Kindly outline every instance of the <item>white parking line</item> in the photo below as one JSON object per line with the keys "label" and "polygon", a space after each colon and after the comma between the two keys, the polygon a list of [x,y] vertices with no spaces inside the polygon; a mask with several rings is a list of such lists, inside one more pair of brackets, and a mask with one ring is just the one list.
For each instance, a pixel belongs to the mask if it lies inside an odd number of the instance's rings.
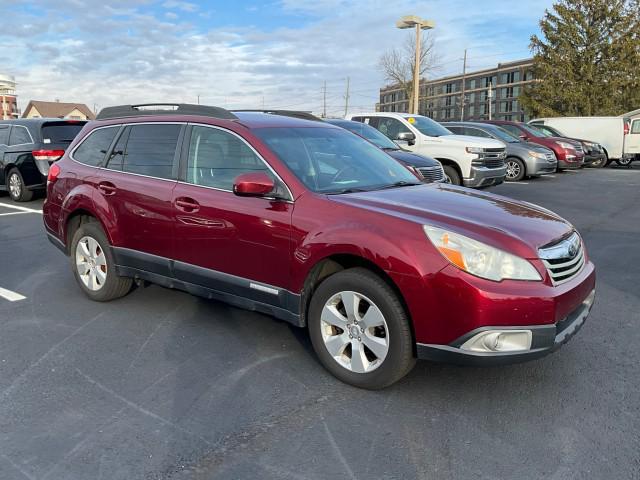
{"label": "white parking line", "polygon": [[508,185],[527,185],[530,183],[526,182],[509,182]]}
{"label": "white parking line", "polygon": [[5,207],[7,208],[19,210],[25,212],[42,214],[42,210],[34,209],[20,206],[11,204],[1,203],[0,202],[0,207]]}
{"label": "white parking line", "polygon": [[18,293],[0,287],[0,297],[2,297],[12,302],[23,300],[26,298],[26,297]]}
{"label": "white parking line", "polygon": [[18,212],[12,212],[4,213],[0,214],[0,216],[5,216],[16,215],[27,214],[31,212],[26,212],[20,211]]}

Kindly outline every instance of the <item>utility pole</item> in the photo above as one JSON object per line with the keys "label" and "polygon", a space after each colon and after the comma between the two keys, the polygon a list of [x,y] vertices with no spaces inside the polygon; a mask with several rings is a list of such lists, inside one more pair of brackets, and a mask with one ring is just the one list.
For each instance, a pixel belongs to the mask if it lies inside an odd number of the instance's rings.
{"label": "utility pole", "polygon": [[348,113],[349,99],[350,83],[350,79],[351,78],[347,77],[345,101],[345,111],[344,116],[346,117]]}
{"label": "utility pole", "polygon": [[325,79],[323,86],[323,111],[322,118],[326,118],[327,114],[326,111],[326,94],[327,92],[326,81]]}
{"label": "utility pole", "polygon": [[489,120],[492,120],[492,99],[493,95],[492,86],[492,81],[490,81],[490,83],[488,93],[488,110]]}
{"label": "utility pole", "polygon": [[200,102],[200,96],[198,93],[197,98],[197,103],[199,106]]}
{"label": "utility pole", "polygon": [[463,122],[464,120],[464,115],[466,99],[465,98],[466,80],[466,76],[467,54],[467,49],[464,50],[463,71],[462,79],[461,98],[461,116],[460,121]]}

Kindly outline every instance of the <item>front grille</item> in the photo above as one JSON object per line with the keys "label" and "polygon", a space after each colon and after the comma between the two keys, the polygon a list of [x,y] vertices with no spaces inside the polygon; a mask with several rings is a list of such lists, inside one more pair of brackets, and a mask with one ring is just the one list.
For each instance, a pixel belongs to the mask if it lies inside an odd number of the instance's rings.
{"label": "front grille", "polygon": [[427,183],[441,182],[445,179],[443,168],[439,166],[425,167],[421,167],[417,168],[417,169]]}
{"label": "front grille", "polygon": [[554,285],[558,285],[567,282],[578,274],[585,264],[584,248],[581,238],[575,231],[571,236],[553,245],[539,249],[539,256],[546,268]]}
{"label": "front grille", "polygon": [[552,163],[557,160],[556,159],[555,153],[551,151],[545,153],[546,156],[546,160],[551,163]]}
{"label": "front grille", "polygon": [[577,152],[584,153],[584,150],[581,144],[576,144],[575,147],[575,149]]}
{"label": "front grille", "polygon": [[500,168],[504,166],[504,162],[506,155],[505,148],[488,148],[484,149],[482,154],[480,154],[478,158],[472,161],[473,165],[482,166],[489,168]]}

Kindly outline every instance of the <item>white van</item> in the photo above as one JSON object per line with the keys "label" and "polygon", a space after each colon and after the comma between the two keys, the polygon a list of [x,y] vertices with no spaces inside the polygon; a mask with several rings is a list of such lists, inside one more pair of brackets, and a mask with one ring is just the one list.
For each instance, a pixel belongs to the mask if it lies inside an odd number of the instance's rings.
{"label": "white van", "polygon": [[621,117],[571,117],[537,118],[528,122],[532,125],[541,124],[550,126],[559,130],[568,137],[580,138],[596,142],[602,145],[609,160],[614,160],[621,165],[628,165],[633,159],[640,159],[640,118],[631,119],[619,116]]}
{"label": "white van", "polygon": [[503,183],[506,174],[505,157],[505,144],[497,140],[468,136],[456,135],[428,117],[404,113],[388,112],[368,113],[347,115],[347,119],[362,122],[373,126],[395,142],[414,152],[435,158],[441,162],[446,175],[453,184],[471,187],[484,187]]}

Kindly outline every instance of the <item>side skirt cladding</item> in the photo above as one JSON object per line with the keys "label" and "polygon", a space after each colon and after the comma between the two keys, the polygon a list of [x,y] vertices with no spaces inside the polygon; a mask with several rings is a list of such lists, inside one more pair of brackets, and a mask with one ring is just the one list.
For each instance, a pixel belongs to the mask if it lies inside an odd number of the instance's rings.
{"label": "side skirt cladding", "polygon": [[182,290],[197,296],[220,301],[245,309],[270,315],[299,327],[304,327],[304,322],[300,312],[301,296],[285,289],[186,263],[119,247],[112,247],[118,275],[125,276],[147,281],[169,288]]}

